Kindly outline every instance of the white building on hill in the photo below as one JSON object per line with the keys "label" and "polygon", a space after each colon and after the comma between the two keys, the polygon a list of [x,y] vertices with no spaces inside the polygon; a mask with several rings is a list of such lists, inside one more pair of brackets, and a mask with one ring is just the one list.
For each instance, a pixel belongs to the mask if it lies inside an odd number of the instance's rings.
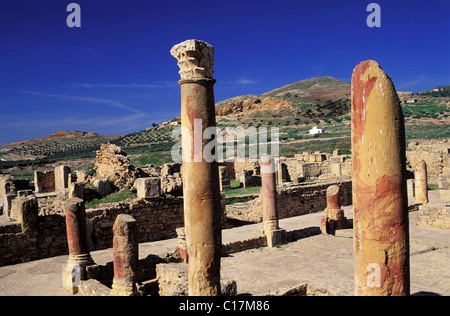
{"label": "white building on hill", "polygon": [[315,125],[313,128],[309,130],[309,134],[312,135],[317,134],[321,134],[325,132],[326,128],[324,128],[318,129]]}

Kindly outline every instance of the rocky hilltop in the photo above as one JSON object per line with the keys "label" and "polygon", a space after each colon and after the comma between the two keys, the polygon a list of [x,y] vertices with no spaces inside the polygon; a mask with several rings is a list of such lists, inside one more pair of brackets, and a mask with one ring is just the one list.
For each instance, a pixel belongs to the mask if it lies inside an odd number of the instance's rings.
{"label": "rocky hilltop", "polygon": [[267,97],[263,98],[258,98],[243,100],[239,100],[218,108],[216,110],[216,116],[224,116],[236,114],[245,112],[246,113],[257,111],[271,110],[271,111],[275,110],[288,109],[292,108],[292,105],[289,101],[277,98]]}

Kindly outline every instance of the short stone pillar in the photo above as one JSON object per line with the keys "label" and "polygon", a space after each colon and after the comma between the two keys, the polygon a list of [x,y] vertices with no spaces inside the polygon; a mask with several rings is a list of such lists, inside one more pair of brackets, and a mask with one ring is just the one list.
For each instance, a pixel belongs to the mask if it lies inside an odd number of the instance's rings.
{"label": "short stone pillar", "polygon": [[69,258],[66,265],[63,270],[63,287],[73,294],[74,294],[78,291],[77,287],[70,283],[69,281],[74,279],[83,280],[87,279],[86,267],[95,264],[90,255],[86,226],[86,214],[84,201],[79,198],[71,198],[66,201],[64,205],[69,253]]}
{"label": "short stone pillar", "polygon": [[231,186],[229,178],[228,180],[227,167],[225,166],[219,166],[219,170],[220,186],[220,191],[231,189]]}
{"label": "short stone pillar", "polygon": [[414,170],[414,174],[415,180],[414,178],[415,188],[415,203],[418,204],[428,204],[429,201],[428,196],[428,192],[427,171],[427,167],[425,161],[421,160],[416,166]]}
{"label": "short stone pillar", "polygon": [[84,195],[85,183],[81,182],[73,182],[75,183],[71,183],[69,189],[69,199],[72,198],[79,198],[83,200],[84,200]]}
{"label": "short stone pillar", "polygon": [[331,167],[331,174],[333,174],[335,176],[342,176],[342,167],[340,162],[332,162],[330,163]]}
{"label": "short stone pillar", "polygon": [[415,197],[415,180],[413,179],[408,179],[407,182],[407,193],[408,197]]}
{"label": "short stone pillar", "polygon": [[[38,214],[39,210],[37,198],[33,194],[29,195],[24,195],[18,194],[14,201],[14,205],[11,209],[10,217],[15,220],[21,224],[22,232],[25,233],[29,233],[38,230]],[[18,192],[24,192],[23,190]]]}
{"label": "short stone pillar", "polygon": [[150,199],[159,198],[161,194],[159,193],[161,192],[160,185],[160,178],[153,178],[149,177],[147,178],[138,178],[136,181],[137,197],[143,199]]}
{"label": "short stone pillar", "polygon": [[116,296],[133,296],[138,295],[136,283],[137,277],[139,253],[138,252],[137,227],[137,222],[132,216],[125,214],[119,214],[116,219],[113,228],[114,235],[113,240],[114,266],[114,276],[111,295]]}
{"label": "short stone pillar", "polygon": [[273,158],[264,155],[260,160],[260,164],[261,182],[262,186],[261,191],[263,214],[263,233],[267,239],[267,245],[271,248],[278,244],[284,243],[286,234],[285,230],[279,228],[277,197],[275,163]]}
{"label": "short stone pillar", "polygon": [[186,241],[186,235],[184,226],[176,229],[177,237],[179,245],[176,249],[179,253],[184,263],[188,263],[188,255]]}
{"label": "short stone pillar", "polygon": [[[215,151],[215,157],[203,157],[205,146],[209,145],[210,140],[203,138],[204,132],[216,126],[215,111],[214,88],[215,81],[212,77],[214,61],[213,57],[214,49],[211,45],[205,42],[196,40],[189,40],[174,46],[171,50],[171,55],[177,59],[181,78],[179,82],[181,89],[181,112],[183,163],[183,191],[185,218],[186,239],[189,258],[188,265],[189,296],[213,296],[220,295],[220,270],[222,241],[221,234],[221,214],[219,177],[217,155],[217,147]],[[209,154],[213,155],[210,149]]]}
{"label": "short stone pillar", "polygon": [[[326,192],[327,206],[325,210],[325,219],[326,220],[322,219],[321,229],[322,233],[329,234],[334,234],[337,229],[347,229],[347,219],[344,214],[344,212],[341,208],[340,201],[340,187],[337,185],[333,185],[328,187]],[[324,226],[323,221],[326,221]]]}
{"label": "short stone pillar", "polygon": [[68,189],[69,179],[69,175],[71,174],[71,170],[70,167],[66,166],[57,166],[54,171],[55,185],[55,191],[57,192],[64,191],[67,187]]}
{"label": "short stone pillar", "polygon": [[403,114],[397,94],[390,78],[375,61],[366,61],[359,64],[354,70],[352,78],[352,158],[353,178],[352,182],[353,192],[354,222],[353,226],[354,242],[355,294],[359,296],[389,296],[410,295],[409,239],[408,206],[406,183],[405,131]]}
{"label": "short stone pillar", "polygon": [[13,203],[17,196],[17,194],[6,194],[4,200],[3,211],[3,215],[10,217],[13,204]]}
{"label": "short stone pillar", "polygon": [[253,170],[243,170],[240,176],[240,183],[241,183],[243,188],[246,188],[252,186],[253,182]]}

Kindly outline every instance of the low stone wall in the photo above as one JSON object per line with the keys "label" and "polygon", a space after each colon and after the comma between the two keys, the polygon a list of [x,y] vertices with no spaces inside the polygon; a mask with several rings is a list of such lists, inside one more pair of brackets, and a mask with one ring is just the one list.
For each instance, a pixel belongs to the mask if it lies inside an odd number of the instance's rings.
{"label": "low stone wall", "polygon": [[156,200],[136,200],[131,203],[115,203],[105,207],[87,210],[88,233],[91,230],[91,244],[95,250],[112,248],[113,232],[112,228],[117,215],[125,213],[136,219],[138,226],[138,243],[154,241],[176,237],[176,228],[184,226],[183,198],[172,198],[174,199]]}
{"label": "low stone wall", "polygon": [[68,253],[65,223],[65,218],[58,215],[52,215],[48,216],[38,216],[38,229],[34,231],[21,232],[21,224],[14,222],[0,226],[0,266],[8,265],[46,258]]}
{"label": "low stone wall", "polygon": [[[98,250],[112,247],[113,233],[112,228],[117,215],[124,213],[132,216],[138,221],[138,239],[139,243],[154,241],[176,237],[176,228],[184,226],[183,198],[174,198],[172,199],[142,200],[136,199],[129,203],[114,203],[105,205],[100,208],[86,210],[88,238],[91,250]],[[14,221],[0,226],[0,266],[9,265],[61,255],[68,254],[65,216],[58,214],[38,216],[38,229],[34,231],[23,233],[20,224]],[[225,201],[223,197],[221,202],[223,217],[225,223]]]}
{"label": "low stone wall", "polygon": [[423,205],[419,207],[418,226],[424,228],[432,228],[446,230],[450,230],[450,207],[443,205]]}
{"label": "low stone wall", "polygon": [[[341,186],[341,206],[352,205],[352,187],[351,180],[343,180],[338,182],[325,182],[309,184],[289,185],[277,187],[277,198],[279,218],[286,218],[311,213],[323,211],[326,207],[326,191],[328,187],[335,184]],[[247,212],[242,212],[242,209],[239,213],[227,212],[227,217],[249,222],[262,222],[262,202],[261,197],[257,197],[252,203]]]}

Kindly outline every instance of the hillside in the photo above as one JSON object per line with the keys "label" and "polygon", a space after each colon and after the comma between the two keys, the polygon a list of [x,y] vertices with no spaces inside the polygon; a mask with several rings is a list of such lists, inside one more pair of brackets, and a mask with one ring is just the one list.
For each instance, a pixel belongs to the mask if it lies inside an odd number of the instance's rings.
{"label": "hillside", "polygon": [[[291,154],[306,151],[331,151],[337,148],[350,151],[350,132],[351,116],[350,83],[329,77],[319,77],[300,81],[272,90],[260,95],[251,94],[235,97],[216,103],[217,124],[218,128],[235,127],[249,128],[274,127],[279,128],[280,150],[281,154]],[[171,161],[170,150],[178,140],[171,137],[174,126],[168,124],[125,135],[114,136],[72,131],[57,131],[51,136],[0,146],[0,170],[13,167],[34,166],[55,162],[61,160],[71,160],[79,158],[93,158],[101,143],[111,142],[122,147],[131,157],[132,163],[143,165],[151,163],[160,164]],[[450,97],[440,95],[449,89],[445,86],[416,94],[409,92],[398,92],[405,117],[407,140],[427,138],[450,138]],[[311,136],[307,131],[315,126],[328,129],[325,134]]]}
{"label": "hillside", "polygon": [[351,83],[335,79],[331,77],[320,77],[300,81],[278,88],[263,94],[265,96],[283,97],[295,100],[299,100],[323,102],[330,100],[333,101],[349,98],[351,93]]}
{"label": "hillside", "polygon": [[0,146],[0,158],[3,163],[14,161],[37,161],[42,160],[50,162],[65,159],[78,158],[92,156],[99,147],[101,143],[103,143],[117,139],[119,135],[103,135],[91,132],[69,131],[55,131],[52,135],[40,138],[23,141]]}

